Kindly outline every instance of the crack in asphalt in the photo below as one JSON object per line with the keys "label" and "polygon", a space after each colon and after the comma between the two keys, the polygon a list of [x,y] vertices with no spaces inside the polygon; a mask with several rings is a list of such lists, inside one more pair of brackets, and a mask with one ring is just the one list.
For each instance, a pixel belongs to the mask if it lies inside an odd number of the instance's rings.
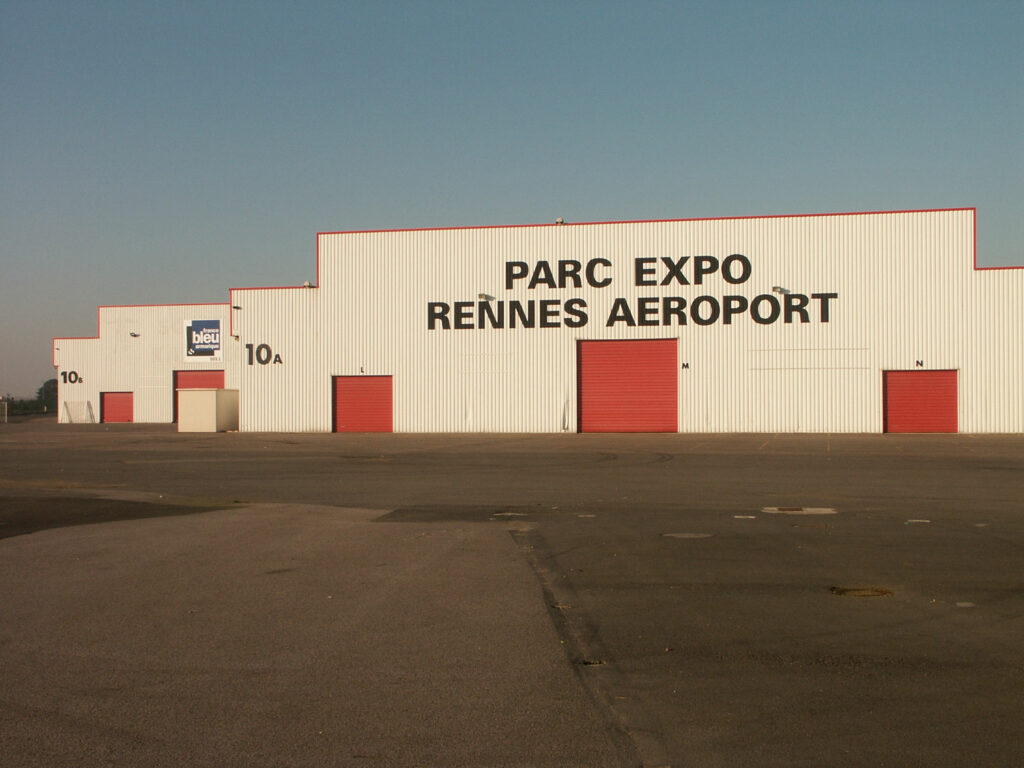
{"label": "crack in asphalt", "polygon": [[559,569],[545,539],[535,527],[510,530],[510,535],[523,553],[540,584],[548,614],[561,641],[571,667],[594,706],[607,724],[610,736],[624,766],[668,765],[667,751],[658,733],[645,725],[654,721],[637,700],[614,695],[616,690],[623,690],[625,676],[616,666],[610,654],[600,641],[597,629],[579,610],[580,601],[566,574]]}

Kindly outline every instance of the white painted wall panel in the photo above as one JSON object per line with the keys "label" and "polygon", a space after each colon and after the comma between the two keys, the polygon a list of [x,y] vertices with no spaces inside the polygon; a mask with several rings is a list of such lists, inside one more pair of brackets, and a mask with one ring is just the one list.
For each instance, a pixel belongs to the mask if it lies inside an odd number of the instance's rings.
{"label": "white painted wall panel", "polygon": [[1024,314],[1020,311],[1024,298],[1024,269],[987,269],[973,274],[971,300],[959,317],[964,326],[963,355],[965,362],[960,374],[960,430],[967,432],[1024,432]]}
{"label": "white painted wall panel", "polygon": [[[173,371],[178,370],[225,370],[225,388],[238,388],[238,347],[228,334],[228,304],[196,304],[192,305],[127,306],[105,306],[98,309],[98,335],[93,338],[54,338],[54,364],[57,369],[60,420],[65,423],[76,408],[90,410],[98,422],[100,416],[99,392],[134,392],[134,421],[151,423],[170,423],[173,418]],[[220,361],[186,356],[186,323],[195,320],[219,320],[221,329],[221,357]],[[65,378],[79,378],[77,382],[65,382]]]}
{"label": "white painted wall panel", "polygon": [[287,288],[283,289],[236,289],[232,291],[232,311],[233,333],[237,336],[240,353],[240,430],[245,431],[326,431],[330,429],[330,380],[324,381],[318,349],[321,333],[316,319],[321,295],[316,289]]}

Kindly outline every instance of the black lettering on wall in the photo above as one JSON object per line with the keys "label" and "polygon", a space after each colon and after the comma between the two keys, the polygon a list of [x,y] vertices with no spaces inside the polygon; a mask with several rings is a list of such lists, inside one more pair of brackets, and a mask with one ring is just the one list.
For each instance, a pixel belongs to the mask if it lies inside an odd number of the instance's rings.
{"label": "black lettering on wall", "polygon": [[456,330],[473,329],[473,301],[454,302],[454,327]]}
{"label": "black lettering on wall", "polygon": [[[704,295],[696,298],[691,304],[690,316],[694,323],[704,326],[710,325],[716,322],[720,315],[720,306],[718,300],[711,296]],[[700,308],[706,306],[710,308],[706,316],[702,316]]]}
{"label": "black lettering on wall", "polygon": [[[741,254],[732,254],[725,259],[722,264],[722,274],[724,279],[731,284],[739,284],[747,281],[751,275],[752,270],[752,266],[748,258]],[[734,266],[739,264],[739,275],[734,275]]]}
{"label": "black lettering on wall", "polygon": [[506,291],[512,288],[515,280],[521,279],[527,276],[529,272],[529,267],[525,262],[516,261],[512,262],[506,262],[505,267],[505,278]]}
{"label": "black lettering on wall", "polygon": [[586,276],[587,282],[590,286],[599,288],[608,286],[612,281],[611,277],[597,278],[596,273],[597,267],[601,266],[610,268],[612,265],[609,260],[602,258],[596,258],[588,261],[586,268]]}
{"label": "black lettering on wall", "polygon": [[490,327],[499,329],[504,328],[504,311],[505,303],[502,301],[495,302],[493,308],[489,301],[479,301],[478,305],[477,328],[485,328],[490,323]]}
{"label": "black lettering on wall", "polygon": [[690,257],[684,256],[677,260],[673,260],[667,257],[662,257],[662,262],[667,267],[668,272],[661,282],[662,286],[668,285],[673,279],[681,285],[689,285],[690,283],[683,273],[683,269]]}
{"label": "black lettering on wall", "polygon": [[745,296],[737,295],[728,295],[723,298],[723,324],[728,325],[732,324],[732,317],[737,314],[742,314],[748,309],[748,301]]}
{"label": "black lettering on wall", "polygon": [[566,281],[571,281],[576,288],[582,288],[582,280],[580,273],[582,266],[579,261],[571,260],[558,261],[558,270],[559,274],[558,283],[560,288],[566,288]]}
{"label": "black lettering on wall", "polygon": [[564,309],[566,317],[564,322],[567,327],[576,328],[586,325],[588,321],[588,317],[585,311],[587,305],[584,299],[578,298],[573,298],[566,302]]}
{"label": "black lettering on wall", "polygon": [[636,258],[634,261],[634,284],[637,286],[651,286],[656,285],[656,281],[653,277],[655,270],[653,266],[655,258]]}
{"label": "black lettering on wall", "polygon": [[514,300],[510,302],[510,309],[509,316],[511,329],[520,326],[526,328],[531,328],[535,327],[535,306],[533,300],[526,302],[525,311],[522,302]]}
{"label": "black lettering on wall", "polygon": [[638,325],[643,326],[655,326],[659,325],[659,319],[658,321],[660,297],[646,297],[638,299]]}
{"label": "black lettering on wall", "polygon": [[560,327],[560,308],[561,304],[560,300],[542,300],[540,303],[540,327],[547,328]]}
{"label": "black lettering on wall", "polygon": [[529,289],[533,289],[539,284],[552,288],[556,288],[556,283],[550,266],[547,261],[539,261],[536,265],[528,286]]}
{"label": "black lettering on wall", "polygon": [[616,298],[606,323],[606,327],[610,327],[618,322],[624,322],[628,327],[636,327],[636,322],[626,299],[622,298]]}
{"label": "black lettering on wall", "polygon": [[810,298],[820,301],[820,320],[824,323],[828,323],[830,319],[829,310],[829,301],[833,299],[838,299],[838,293],[813,293]]}
{"label": "black lettering on wall", "polygon": [[704,276],[715,273],[718,270],[719,264],[718,260],[712,256],[698,256],[694,258],[694,276],[693,285],[702,285]]}
{"label": "black lettering on wall", "polygon": [[[772,294],[761,294],[756,297],[751,304],[751,314],[756,323],[763,324],[770,324],[774,322],[778,319],[781,310],[778,300]],[[769,308],[769,313],[767,316],[762,313],[761,306],[766,303]]]}
{"label": "black lettering on wall", "polygon": [[662,303],[662,325],[666,326],[671,324],[670,318],[674,317],[677,325],[686,325],[686,317],[685,310],[687,303],[686,298],[670,296],[671,297],[664,297]]}
{"label": "black lettering on wall", "polygon": [[810,319],[809,314],[806,308],[809,302],[808,296],[802,294],[784,294],[784,322],[788,324],[793,322],[793,315],[798,313],[801,323],[809,323]]}
{"label": "black lettering on wall", "polygon": [[428,330],[435,330],[435,323],[439,322],[444,330],[450,330],[451,326],[448,314],[450,310],[450,306],[446,303],[442,302],[428,302]]}

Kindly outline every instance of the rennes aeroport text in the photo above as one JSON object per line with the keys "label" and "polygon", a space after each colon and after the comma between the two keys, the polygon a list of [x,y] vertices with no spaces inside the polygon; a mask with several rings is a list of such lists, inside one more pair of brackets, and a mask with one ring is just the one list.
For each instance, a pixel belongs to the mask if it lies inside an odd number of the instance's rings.
{"label": "rennes aeroport text", "polygon": [[[657,296],[614,299],[605,321],[606,326],[651,326],[732,324],[735,318],[748,316],[756,324],[830,322],[830,301],[838,299],[838,293],[817,293],[807,294],[782,291],[779,297],[768,292],[749,299],[743,295]],[[589,323],[589,308],[584,298],[527,300],[501,300],[482,296],[479,301],[428,302],[428,330],[448,330],[583,327]],[[719,274],[725,282],[733,285],[747,282],[753,270],[749,259],[741,254],[733,254],[720,262],[712,256],[634,259],[633,277],[635,286],[702,285],[706,277]],[[585,284],[594,288],[604,288],[612,284],[611,262],[603,258],[594,258],[584,264],[574,260],[561,260],[552,265],[546,261],[537,261],[532,270],[526,262],[513,261],[505,263],[505,286],[508,291],[520,283],[527,288],[581,288]]]}

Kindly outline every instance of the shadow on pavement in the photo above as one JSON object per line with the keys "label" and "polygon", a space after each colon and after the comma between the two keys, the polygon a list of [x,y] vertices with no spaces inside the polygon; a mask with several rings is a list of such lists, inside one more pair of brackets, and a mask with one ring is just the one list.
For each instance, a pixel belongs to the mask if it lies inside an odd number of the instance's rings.
{"label": "shadow on pavement", "polygon": [[8,538],[53,528],[128,520],[193,514],[210,511],[221,507],[164,504],[83,497],[23,496],[0,496],[0,539]]}

